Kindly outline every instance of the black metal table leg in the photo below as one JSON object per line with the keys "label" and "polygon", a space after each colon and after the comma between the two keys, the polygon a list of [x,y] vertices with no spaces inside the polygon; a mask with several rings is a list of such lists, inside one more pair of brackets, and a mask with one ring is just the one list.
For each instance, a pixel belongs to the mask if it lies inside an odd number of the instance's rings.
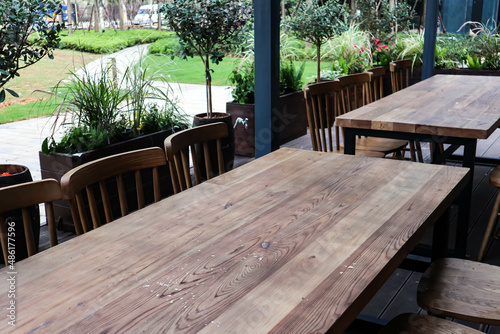
{"label": "black metal table leg", "polygon": [[455,247],[456,257],[465,258],[467,249],[467,240],[471,206],[471,201],[473,186],[473,180],[476,148],[477,140],[472,139],[464,145],[464,150],[463,167],[470,168],[468,183],[458,198],[459,209],[458,213],[457,232],[455,243]]}
{"label": "black metal table leg", "polygon": [[355,154],[355,146],[356,134],[354,129],[350,128],[345,128],[343,129],[344,149],[344,154],[348,154],[353,155]]}

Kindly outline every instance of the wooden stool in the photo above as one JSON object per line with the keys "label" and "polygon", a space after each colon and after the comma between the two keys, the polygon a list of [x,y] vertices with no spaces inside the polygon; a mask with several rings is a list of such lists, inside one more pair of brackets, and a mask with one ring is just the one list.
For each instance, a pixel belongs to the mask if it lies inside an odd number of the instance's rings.
{"label": "wooden stool", "polygon": [[467,333],[474,334],[478,334],[482,332],[466,326],[453,322],[435,317],[422,314],[415,314],[408,313],[399,315],[390,321],[378,334],[394,334],[398,333],[413,334],[463,334]]}
{"label": "wooden stool", "polygon": [[[478,256],[478,262],[483,260],[486,248],[497,221],[500,209],[500,191],[496,198],[489,220],[481,245]],[[492,185],[500,189],[500,166],[497,167],[490,173],[489,180]],[[498,239],[499,234],[494,237]]]}
{"label": "wooden stool", "polygon": [[417,291],[417,301],[418,305],[429,312],[438,316],[449,317],[482,324],[500,326],[500,267],[469,260],[450,258],[443,258],[433,262],[424,273],[419,283]]}

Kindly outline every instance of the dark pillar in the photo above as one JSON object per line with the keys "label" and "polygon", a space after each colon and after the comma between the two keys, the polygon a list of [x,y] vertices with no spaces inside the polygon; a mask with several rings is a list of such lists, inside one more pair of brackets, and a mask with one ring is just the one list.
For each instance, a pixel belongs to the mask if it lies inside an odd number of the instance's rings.
{"label": "dark pillar", "polygon": [[422,81],[434,75],[435,54],[437,31],[438,4],[438,0],[427,0],[426,5],[425,25],[424,44],[423,62],[422,73]]}
{"label": "dark pillar", "polygon": [[442,5],[442,17],[444,26],[446,29],[447,33],[451,33],[456,34],[456,33],[465,34],[469,34],[469,26],[463,27],[459,32],[459,30],[465,22],[469,21],[471,17],[468,17],[469,7],[469,0],[443,0]]}
{"label": "dark pillar", "polygon": [[471,20],[475,22],[480,22],[482,21],[483,5],[483,0],[473,0],[472,11],[471,16]]}
{"label": "dark pillar", "polygon": [[279,51],[280,35],[279,31],[280,17],[280,0],[255,0],[254,4],[255,26],[255,140],[255,154],[256,158],[263,156],[279,148],[279,136],[278,132],[279,122]]}

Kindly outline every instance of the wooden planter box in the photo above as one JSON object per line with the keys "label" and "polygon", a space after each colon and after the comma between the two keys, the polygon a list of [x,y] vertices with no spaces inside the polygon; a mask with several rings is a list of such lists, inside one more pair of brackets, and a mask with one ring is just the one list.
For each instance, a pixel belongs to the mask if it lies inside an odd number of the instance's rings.
{"label": "wooden planter box", "polygon": [[[49,178],[53,178],[59,181],[66,172],[87,162],[111,155],[144,148],[156,146],[163,149],[163,143],[165,138],[172,133],[172,130],[164,130],[152,134],[143,136],[122,142],[113,144],[96,150],[73,154],[66,154],[58,153],[49,155],[39,152],[39,156],[42,179]],[[54,204],[54,213],[59,228],[68,231],[75,232],[68,201],[56,201]],[[169,170],[167,165],[159,168],[162,198],[174,193],[173,192]],[[145,199],[147,203],[153,202],[152,187],[152,178],[151,173],[144,173],[143,176]],[[134,185],[134,177],[132,173],[129,178],[127,177],[124,181],[128,189]],[[133,188],[130,192],[131,203],[135,203],[135,191]],[[113,198],[118,196],[111,191],[109,195],[114,204]],[[119,213],[119,206],[117,205],[113,208],[113,212]],[[135,209],[133,205],[129,205],[131,211]],[[105,222],[104,214],[100,221]]]}
{"label": "wooden planter box", "polygon": [[[279,124],[280,145],[307,134],[307,118],[304,94],[301,90],[297,92],[280,96],[280,115]],[[247,122],[248,126],[246,130],[243,125],[239,125],[234,129],[235,145],[235,155],[252,157],[255,156],[255,127],[254,104],[246,104],[232,103],[228,102],[226,105],[226,113],[231,114],[233,125],[239,116],[243,119],[248,118]]]}

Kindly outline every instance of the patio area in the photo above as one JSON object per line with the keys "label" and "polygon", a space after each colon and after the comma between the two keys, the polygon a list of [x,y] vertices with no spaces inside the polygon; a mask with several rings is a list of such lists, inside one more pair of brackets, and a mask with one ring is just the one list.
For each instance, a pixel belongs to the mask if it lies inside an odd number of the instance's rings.
{"label": "patio area", "polygon": [[[416,303],[416,290],[422,273],[406,268],[399,268],[390,278],[366,307],[361,318],[366,320],[383,322],[388,321],[399,314],[407,312],[423,312]],[[477,254],[496,194],[496,188],[489,184],[488,175],[494,166],[477,164],[475,169],[470,226],[468,241],[467,259],[475,259]],[[478,140],[477,156],[486,157],[500,157],[500,130],[496,130],[494,134],[487,140]],[[495,240],[491,244],[487,251],[484,262],[495,265],[500,265],[500,242]],[[308,150],[312,149],[309,135],[305,135],[282,146]],[[374,328],[369,324],[361,321],[353,324],[346,332],[351,334],[364,333],[374,333]],[[47,227],[43,226],[41,230],[41,249],[49,248]],[[59,242],[63,242],[74,237],[73,233],[58,231]],[[236,156],[235,167],[236,168],[254,159]],[[430,157],[428,145],[423,145],[422,149],[426,162],[430,162]],[[486,333],[500,333],[500,327],[489,326]],[[431,236],[430,231],[421,243],[429,245]],[[447,165],[455,165],[454,161],[449,161]],[[452,217],[452,224],[456,218]]]}

